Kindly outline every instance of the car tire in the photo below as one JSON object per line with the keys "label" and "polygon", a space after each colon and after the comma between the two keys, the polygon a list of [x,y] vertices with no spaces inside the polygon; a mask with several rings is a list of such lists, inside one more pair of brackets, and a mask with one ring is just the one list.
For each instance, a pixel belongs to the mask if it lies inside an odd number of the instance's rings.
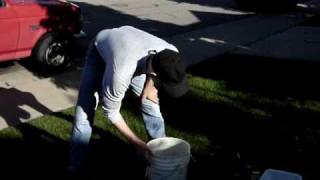
{"label": "car tire", "polygon": [[36,63],[42,71],[53,70],[61,70],[67,67],[70,63],[70,44],[71,38],[52,33],[48,33],[43,36],[38,42],[34,49],[33,48],[32,56]]}

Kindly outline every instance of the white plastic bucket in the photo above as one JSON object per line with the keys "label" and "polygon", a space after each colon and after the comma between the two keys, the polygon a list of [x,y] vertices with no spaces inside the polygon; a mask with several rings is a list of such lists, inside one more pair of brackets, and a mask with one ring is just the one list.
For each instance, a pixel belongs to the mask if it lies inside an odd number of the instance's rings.
{"label": "white plastic bucket", "polygon": [[286,171],[272,169],[268,169],[266,170],[265,170],[260,179],[261,180],[302,180],[302,177],[298,174]]}
{"label": "white plastic bucket", "polygon": [[188,166],[190,159],[190,144],[187,142],[181,139],[170,137],[163,137],[165,138],[160,138],[149,141],[147,144],[152,153],[150,165],[147,169],[147,176],[148,180],[186,180],[187,176],[187,172]]}

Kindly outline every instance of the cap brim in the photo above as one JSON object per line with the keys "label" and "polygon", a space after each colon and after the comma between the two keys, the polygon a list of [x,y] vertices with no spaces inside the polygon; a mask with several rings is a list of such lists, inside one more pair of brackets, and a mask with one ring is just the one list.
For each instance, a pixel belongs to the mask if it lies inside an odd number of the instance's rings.
{"label": "cap brim", "polygon": [[161,87],[165,94],[171,97],[177,98],[183,96],[187,92],[189,88],[188,86],[188,82],[186,77],[184,77],[184,78],[180,83],[176,84],[174,84],[162,82]]}

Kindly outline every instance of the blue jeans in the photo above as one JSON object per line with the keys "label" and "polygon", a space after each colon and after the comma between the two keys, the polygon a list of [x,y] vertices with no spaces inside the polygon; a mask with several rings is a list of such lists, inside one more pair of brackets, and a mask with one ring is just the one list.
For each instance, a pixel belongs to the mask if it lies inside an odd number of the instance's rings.
{"label": "blue jeans", "polygon": [[[86,56],[86,62],[82,74],[77,104],[75,110],[75,115],[71,137],[70,146],[70,162],[69,171],[77,171],[82,168],[87,157],[88,146],[92,132],[92,127],[94,116],[99,100],[98,92],[103,91],[103,87],[101,87],[106,64],[99,54],[93,43],[91,43]],[[148,135],[152,138],[156,138],[165,137],[165,127],[163,118],[161,114],[159,105],[149,100],[144,100],[141,104],[141,109],[142,115]],[[146,77],[145,74],[133,77],[129,88],[139,97],[143,89]]]}

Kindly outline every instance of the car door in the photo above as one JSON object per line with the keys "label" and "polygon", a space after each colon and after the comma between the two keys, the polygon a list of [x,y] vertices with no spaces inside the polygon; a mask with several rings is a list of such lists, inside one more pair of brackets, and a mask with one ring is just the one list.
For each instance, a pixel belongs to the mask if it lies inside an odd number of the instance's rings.
{"label": "car door", "polygon": [[14,10],[6,0],[0,0],[0,61],[10,60],[10,59],[14,58],[19,36],[19,23],[16,14]]}

